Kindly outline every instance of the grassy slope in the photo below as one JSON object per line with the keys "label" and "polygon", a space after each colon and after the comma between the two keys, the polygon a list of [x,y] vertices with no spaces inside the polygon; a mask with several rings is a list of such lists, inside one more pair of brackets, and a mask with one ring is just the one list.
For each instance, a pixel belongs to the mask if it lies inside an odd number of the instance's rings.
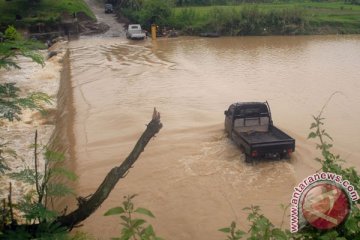
{"label": "grassy slope", "polygon": [[[322,28],[339,28],[346,32],[353,33],[360,33],[360,5],[351,5],[340,2],[329,2],[325,3],[313,2],[305,2],[303,3],[282,3],[260,4],[256,5],[259,9],[265,11],[295,8],[304,10],[311,27],[316,32],[320,32]],[[193,7],[187,8],[195,11],[195,25],[200,23],[206,21],[207,15],[214,7],[226,9],[232,9],[239,10],[245,7],[256,6],[253,4],[242,4],[234,6],[215,6]],[[184,8],[175,8],[174,11],[175,15],[179,14]]]}
{"label": "grassy slope", "polygon": [[31,5],[28,0],[14,0],[8,1],[4,0],[0,0],[0,25],[14,24],[16,14],[21,15],[23,23],[31,23],[39,21],[43,22],[54,21],[58,19],[62,12],[67,12],[71,14],[75,12],[83,12],[91,18],[95,19],[94,15],[87,5],[83,0],[40,0],[39,3]]}

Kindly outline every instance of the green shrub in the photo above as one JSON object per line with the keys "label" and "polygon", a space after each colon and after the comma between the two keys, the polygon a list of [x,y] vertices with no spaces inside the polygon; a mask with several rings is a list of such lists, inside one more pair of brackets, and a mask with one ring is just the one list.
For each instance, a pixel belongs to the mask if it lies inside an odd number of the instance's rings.
{"label": "green shrub", "polygon": [[155,217],[151,211],[147,209],[143,208],[135,208],[134,204],[132,200],[137,195],[133,195],[129,196],[125,196],[121,206],[115,207],[108,210],[104,215],[107,216],[119,215],[121,222],[122,228],[120,238],[115,239],[128,240],[130,239],[135,240],[163,240],[157,236],[151,224],[147,224],[147,222],[145,219],[137,217],[139,215],[145,216],[153,218]]}

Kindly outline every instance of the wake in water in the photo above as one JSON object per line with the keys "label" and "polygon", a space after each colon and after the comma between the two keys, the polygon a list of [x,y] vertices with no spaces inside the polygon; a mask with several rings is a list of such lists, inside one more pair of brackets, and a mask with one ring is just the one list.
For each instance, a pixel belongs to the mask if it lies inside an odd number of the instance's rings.
{"label": "wake in water", "polygon": [[263,159],[256,161],[254,165],[245,163],[245,156],[237,146],[223,133],[223,135],[213,136],[210,141],[200,143],[199,149],[199,153],[191,156],[185,156],[178,161],[183,165],[186,175],[194,177],[214,176],[224,182],[231,183],[234,188],[239,187],[250,189],[260,189],[274,182],[286,182],[286,179],[292,178],[294,171],[293,167],[290,162],[282,160],[283,161],[278,161]]}

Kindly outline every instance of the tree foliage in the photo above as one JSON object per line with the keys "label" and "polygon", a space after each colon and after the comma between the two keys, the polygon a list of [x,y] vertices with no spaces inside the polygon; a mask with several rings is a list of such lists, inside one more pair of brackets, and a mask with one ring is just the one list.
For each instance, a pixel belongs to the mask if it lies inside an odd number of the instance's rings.
{"label": "tree foliage", "polygon": [[0,84],[0,119],[6,119],[10,121],[19,120],[23,109],[37,110],[44,114],[46,113],[46,110],[44,104],[51,104],[52,102],[51,97],[44,93],[38,92],[32,93],[25,97],[20,97],[19,94],[21,90],[17,87],[16,88],[16,83],[6,83],[4,84]]}
{"label": "tree foliage", "polygon": [[[51,104],[52,100],[47,94],[40,92],[31,93],[24,97],[19,96],[21,91],[16,85],[16,83],[0,83],[0,123],[5,120],[12,121],[19,120],[23,110],[26,109],[37,110],[45,114],[45,109],[44,104]],[[14,27],[9,26],[4,33],[0,33],[0,69],[3,68],[8,69],[12,67],[16,68],[20,68],[16,62],[16,57],[20,55],[27,57],[42,65],[44,64],[43,57],[34,50],[43,45],[35,42],[30,42],[23,40],[22,36],[18,33]],[[11,149],[7,147],[8,142],[5,139],[1,138],[0,147],[0,173],[4,174],[5,171],[9,171],[10,169],[7,164],[8,160],[16,158],[16,153]]]}
{"label": "tree foliage", "polygon": [[[52,200],[52,198],[72,194],[72,190],[62,183],[53,179],[57,177],[66,178],[72,180],[76,180],[76,175],[61,166],[61,164],[64,160],[64,156],[59,153],[51,151],[48,147],[39,145],[37,141],[37,131],[35,134],[35,142],[33,146],[34,150],[34,166],[29,166],[25,165],[23,170],[17,172],[13,171],[8,174],[11,178],[25,183],[35,189],[24,193],[20,200],[17,204],[13,204],[10,197],[7,203],[2,208],[2,217],[0,221],[3,234],[0,234],[0,239],[13,239],[16,235],[17,239],[45,238],[58,239],[68,239],[67,229],[55,221],[59,214],[53,210],[49,210],[49,204]],[[39,154],[44,154],[45,164],[42,168],[39,162]],[[12,209],[14,207],[22,214],[17,218],[15,217]],[[17,223],[25,221],[25,226]]]}
{"label": "tree foliage", "polygon": [[[50,225],[51,219],[54,219],[55,213],[46,208],[46,200],[51,192],[49,188],[49,183],[54,174],[56,167],[51,168],[49,163],[60,160],[46,150],[46,155],[45,170],[41,171],[38,165],[38,146],[35,140],[34,148],[35,168],[25,166],[24,170],[17,172],[12,171],[9,175],[17,180],[25,182],[30,185],[36,185],[36,192],[31,191],[23,194],[25,194],[19,203],[15,204],[12,203],[12,185],[10,184],[8,201],[2,200],[0,224],[0,239],[26,239],[31,237],[44,238],[52,236],[56,237],[56,232],[61,233],[58,230],[60,226]],[[20,96],[21,90],[15,86],[17,83],[0,83],[0,120],[6,120],[10,121],[19,120],[23,109],[37,110],[44,113],[45,109],[44,104],[49,104],[53,102],[47,94],[39,92],[35,93],[31,93],[25,97]],[[10,26],[6,30],[1,36],[0,47],[0,68],[21,68],[16,62],[16,56],[24,56],[42,65],[44,64],[42,55],[35,51],[42,44],[34,42],[24,40],[14,27]],[[1,139],[0,150],[0,176],[11,170],[6,163],[11,158],[16,158],[16,153],[12,150],[7,148],[7,143],[5,139]],[[13,209],[16,208],[23,214],[23,219],[30,225],[23,227],[18,223],[20,219],[17,219]],[[35,228],[31,228],[31,224],[39,223]],[[35,138],[37,141],[37,133]]]}
{"label": "tree foliage", "polygon": [[30,40],[24,40],[21,36],[16,30],[13,26],[9,26],[5,31],[2,38],[0,40],[0,69],[3,68],[9,69],[13,67],[14,68],[20,68],[15,59],[19,56],[23,56],[29,58],[33,61],[39,64],[44,65],[44,60],[41,54],[36,51],[37,50],[45,47],[45,45],[39,42]]}
{"label": "tree foliage", "polygon": [[139,23],[144,26],[144,28],[150,29],[151,24],[156,24],[160,26],[164,26],[169,25],[169,20],[172,14],[172,1],[154,0],[145,0],[141,1],[137,0],[129,0],[124,2],[121,6],[121,12],[131,20],[131,21]]}
{"label": "tree foliage", "polygon": [[[17,83],[0,83],[0,119],[6,119],[10,121],[19,120],[23,109],[37,110],[45,114],[44,104],[51,104],[52,100],[47,94],[40,92],[31,93],[25,97],[20,97],[21,90],[15,86]],[[44,45],[42,43],[24,40],[14,27],[10,26],[5,31],[3,38],[0,42],[0,68],[10,69],[11,67],[16,68],[20,68],[16,61],[17,56],[22,56],[30,58],[33,61],[44,66],[44,60],[41,54],[40,54],[35,50]]]}
{"label": "tree foliage", "polygon": [[150,27],[151,24],[156,24],[162,26],[166,26],[169,19],[171,15],[171,7],[170,2],[161,0],[146,0],[143,5],[140,11],[140,20],[146,27]]}
{"label": "tree foliage", "polygon": [[5,174],[6,171],[10,170],[10,169],[7,163],[7,159],[12,158],[16,158],[16,152],[9,148],[7,146],[8,143],[1,137],[0,138],[0,178],[1,180],[1,175]]}

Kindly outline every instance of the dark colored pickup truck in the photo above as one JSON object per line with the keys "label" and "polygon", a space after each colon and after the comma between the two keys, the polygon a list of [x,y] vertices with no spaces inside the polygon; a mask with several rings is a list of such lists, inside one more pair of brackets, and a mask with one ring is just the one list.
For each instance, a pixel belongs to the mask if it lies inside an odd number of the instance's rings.
{"label": "dark colored pickup truck", "polygon": [[291,153],[295,150],[295,140],[273,125],[270,108],[267,102],[241,102],[230,105],[229,109],[225,111],[225,129],[231,139],[238,145],[243,148],[245,155],[245,161],[250,162],[258,158],[290,158]]}

